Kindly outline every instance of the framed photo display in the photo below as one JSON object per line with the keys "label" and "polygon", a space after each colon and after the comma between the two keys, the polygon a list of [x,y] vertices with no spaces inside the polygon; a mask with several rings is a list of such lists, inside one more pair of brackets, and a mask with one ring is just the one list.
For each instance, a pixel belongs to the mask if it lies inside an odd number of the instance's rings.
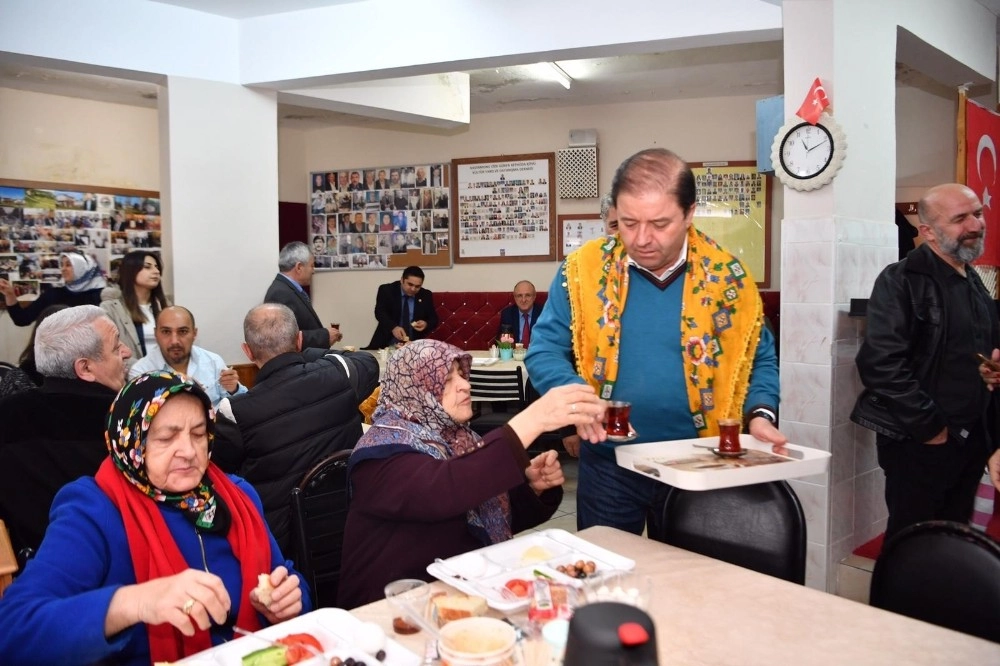
{"label": "framed photo display", "polygon": [[555,260],[556,256],[555,179],[555,153],[542,153],[491,157],[456,159],[452,161],[452,195],[455,213],[453,232],[456,250],[455,263],[493,263]]}
{"label": "framed photo display", "polygon": [[92,255],[109,278],[116,279],[118,266],[124,254],[136,249],[160,250],[162,242],[159,192],[151,191],[0,179],[0,276],[11,281],[19,299],[33,300],[49,289],[62,285],[59,254],[71,250],[80,250]]}
{"label": "framed photo display", "polygon": [[753,277],[758,287],[766,287],[770,282],[770,230],[772,177],[758,172],[755,161],[689,163],[696,180],[697,197],[694,223],[696,227],[717,242],[726,250],[738,258]]}
{"label": "framed photo display", "polygon": [[397,269],[412,265],[427,267],[451,267],[451,223],[449,205],[449,186],[450,172],[448,163],[410,165],[365,167],[311,172],[308,235],[316,260],[317,270],[344,270]]}
{"label": "framed photo display", "polygon": [[561,260],[590,240],[605,237],[605,224],[598,213],[585,213],[583,214],[568,214],[558,215],[558,233],[559,249],[557,258]]}

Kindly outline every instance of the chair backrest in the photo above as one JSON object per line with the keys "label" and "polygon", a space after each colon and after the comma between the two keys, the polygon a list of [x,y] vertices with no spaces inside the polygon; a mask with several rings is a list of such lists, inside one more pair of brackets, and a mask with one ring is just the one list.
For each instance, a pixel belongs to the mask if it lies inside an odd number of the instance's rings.
{"label": "chair backrest", "polygon": [[966,525],[947,521],[927,521],[906,527],[886,542],[873,570],[869,602],[873,606],[1000,643],[1000,544],[990,537]]}
{"label": "chair backrest", "polygon": [[309,583],[315,608],[335,605],[340,572],[342,545],[348,507],[347,478],[347,462],[352,450],[348,449],[336,453],[323,460],[306,473],[300,483],[291,492],[291,514],[293,559],[297,568]]}
{"label": "chair backrest", "polygon": [[482,401],[513,402],[520,408],[524,406],[525,397],[522,367],[517,366],[513,369],[505,370],[486,369],[475,367],[470,368],[471,395],[473,399]]}
{"label": "chair backrest", "polygon": [[791,487],[784,480],[766,483],[703,491],[692,491],[670,488],[664,506],[659,534],[650,535],[662,542],[799,584],[805,583],[806,543],[806,524],[801,504]]}

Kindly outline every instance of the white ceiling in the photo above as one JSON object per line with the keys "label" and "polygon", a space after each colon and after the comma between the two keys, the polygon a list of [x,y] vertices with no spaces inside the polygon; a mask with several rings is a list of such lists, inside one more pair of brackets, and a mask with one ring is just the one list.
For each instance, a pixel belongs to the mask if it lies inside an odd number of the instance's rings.
{"label": "white ceiling", "polygon": [[[782,44],[778,41],[687,49],[658,53],[561,61],[557,62],[574,80],[569,91],[554,81],[543,79],[533,64],[470,70],[471,106],[472,114],[502,111],[542,109],[635,101],[650,101],[743,95],[768,96],[782,93]],[[0,65],[0,87],[4,87],[155,108],[158,91],[156,84],[5,63]],[[233,18],[243,18],[355,2],[370,2],[375,0],[144,0],[176,5]],[[278,106],[280,125],[307,128],[338,125],[385,125],[387,121],[283,104]],[[901,82],[924,87],[933,84],[910,67],[897,68]],[[996,14],[1000,14],[1000,0],[977,0]]]}
{"label": "white ceiling", "polygon": [[[688,49],[652,54],[598,58],[557,62],[574,79],[569,91],[554,81],[544,79],[533,64],[470,71],[471,113],[552,108],[623,102],[748,95],[766,96],[780,94],[782,86],[781,42],[760,43]],[[27,66],[0,63],[0,86],[37,92],[154,108],[159,86],[150,83]],[[305,128],[336,125],[380,124],[384,121],[283,104],[278,106],[281,125]],[[189,0],[170,0],[179,4]],[[218,0],[211,4],[227,4]]]}
{"label": "white ceiling", "polygon": [[359,2],[365,0],[149,0],[151,1],[183,7],[207,13],[238,19],[311,9],[326,6]]}

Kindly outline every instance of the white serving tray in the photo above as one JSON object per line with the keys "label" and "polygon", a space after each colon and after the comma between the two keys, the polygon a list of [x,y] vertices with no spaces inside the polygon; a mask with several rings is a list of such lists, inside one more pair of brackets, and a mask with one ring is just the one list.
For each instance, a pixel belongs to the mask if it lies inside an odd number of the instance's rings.
{"label": "white serving tray", "polygon": [[779,456],[771,453],[771,444],[758,441],[750,435],[744,434],[740,438],[742,448],[748,449],[748,455],[741,458],[720,458],[704,446],[718,446],[718,437],[677,440],[617,446],[615,452],[618,465],[670,485],[687,490],[706,490],[782,480],[824,473],[828,468],[830,452],[787,443],[790,456]]}
{"label": "white serving tray", "polygon": [[[302,666],[328,665],[331,657],[337,656],[344,660],[351,656],[357,661],[384,666],[419,666],[423,659],[387,636],[385,648],[386,656],[383,662],[379,663],[373,655],[368,655],[355,646],[352,639],[362,622],[345,610],[334,608],[322,608],[279,624],[262,629],[254,634],[273,640],[295,633],[310,633],[324,646],[324,659],[314,658],[301,662]],[[251,636],[244,636],[176,662],[188,666],[241,666],[243,657],[252,652],[268,647],[269,643]]]}
{"label": "white serving tray", "polygon": [[[581,559],[595,561],[598,573],[616,571],[631,571],[635,566],[635,561],[591,543],[561,529],[549,529],[524,535],[499,543],[428,565],[426,569],[431,575],[467,594],[485,598],[489,606],[502,612],[509,613],[527,608],[531,598],[506,599],[500,592],[503,583],[512,578],[530,578],[532,568],[545,567],[554,569],[556,566]],[[523,557],[530,552],[549,556],[536,559]]]}

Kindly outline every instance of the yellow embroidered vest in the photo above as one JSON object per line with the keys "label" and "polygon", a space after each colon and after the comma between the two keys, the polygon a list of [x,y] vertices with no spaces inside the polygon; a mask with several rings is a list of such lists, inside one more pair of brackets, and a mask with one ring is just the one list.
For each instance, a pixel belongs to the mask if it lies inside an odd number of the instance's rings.
{"label": "yellow embroidered vest", "polygon": [[[678,342],[683,361],[689,405],[693,422],[700,436],[717,435],[719,418],[741,418],[751,371],[763,321],[763,305],[754,281],[740,262],[693,226],[689,227],[687,264],[684,275],[681,321]],[[606,399],[610,399],[618,373],[618,355],[622,315],[627,299],[629,276],[627,256],[619,236],[591,240],[568,256],[564,264],[565,287],[568,293],[571,312],[571,331],[577,372]]]}

